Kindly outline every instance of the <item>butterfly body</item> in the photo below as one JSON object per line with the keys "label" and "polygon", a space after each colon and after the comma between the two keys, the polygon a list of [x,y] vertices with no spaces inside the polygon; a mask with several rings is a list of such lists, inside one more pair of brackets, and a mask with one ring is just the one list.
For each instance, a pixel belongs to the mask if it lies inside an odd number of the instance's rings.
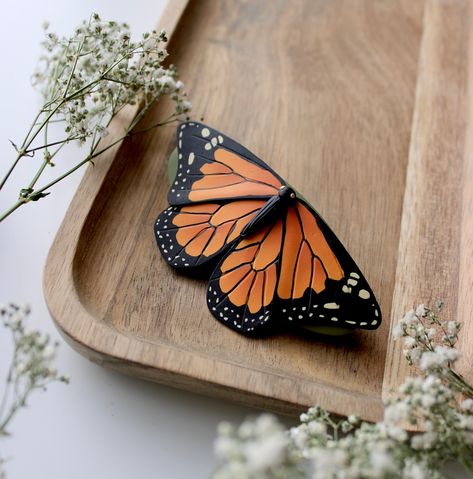
{"label": "butterfly body", "polygon": [[279,191],[277,196],[271,197],[264,205],[254,218],[245,227],[242,231],[241,236],[242,238],[248,236],[265,227],[269,224],[273,224],[282,214],[287,208],[290,202],[293,202],[296,197],[295,192],[290,187],[282,186]]}
{"label": "butterfly body", "polygon": [[178,167],[168,195],[169,206],[156,220],[155,231],[158,246],[165,260],[174,268],[191,272],[204,271],[211,272],[207,293],[207,305],[214,317],[227,326],[241,333],[251,335],[271,331],[276,324],[296,324],[307,328],[374,329],[381,323],[380,309],[372,291],[360,270],[335,235],[314,209],[268,166],[243,147],[219,132],[199,123],[189,122],[178,127]]}

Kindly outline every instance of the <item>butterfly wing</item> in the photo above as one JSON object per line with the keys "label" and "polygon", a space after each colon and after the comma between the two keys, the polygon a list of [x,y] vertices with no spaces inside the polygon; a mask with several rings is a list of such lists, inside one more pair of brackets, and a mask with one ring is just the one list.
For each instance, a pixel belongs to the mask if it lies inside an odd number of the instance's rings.
{"label": "butterfly wing", "polygon": [[239,241],[218,264],[210,280],[207,296],[209,309],[217,319],[236,331],[246,334],[255,334],[268,329],[276,320],[308,327],[328,326],[332,327],[374,329],[379,326],[381,319],[379,306],[370,287],[355,263],[336,236],[310,205],[301,200],[297,200],[288,206],[281,218],[273,224]]}
{"label": "butterfly wing", "polygon": [[178,167],[177,174],[168,194],[168,201],[170,205],[180,205],[198,202],[228,201],[243,198],[256,198],[267,199],[277,194],[280,187],[285,183],[272,169],[241,145],[218,131],[200,123],[192,122],[186,122],[178,127]]}
{"label": "butterfly wing", "polygon": [[176,268],[183,269],[200,268],[213,265],[212,261],[240,236],[243,229],[255,216],[268,200],[277,195],[280,187],[284,184],[283,180],[263,162],[242,146],[221,133],[202,124],[188,121],[178,127],[178,161],[177,172],[168,194],[169,207],[160,214],[155,223],[155,235],[160,250],[167,263]]}
{"label": "butterfly wing", "polygon": [[281,266],[277,285],[278,308],[281,319],[294,322],[300,325],[312,327],[325,326],[349,328],[376,329],[381,322],[380,309],[372,290],[357,265],[329,227],[309,204],[300,199],[288,207],[284,222],[285,234],[281,254]]}
{"label": "butterfly wing", "polygon": [[220,321],[232,329],[245,334],[255,334],[267,328],[272,322],[283,235],[283,222],[281,218],[275,222],[244,238],[235,244],[227,255],[225,255],[216,268],[210,279],[207,294],[208,307],[214,316]]}
{"label": "butterfly wing", "polygon": [[231,201],[227,203],[201,203],[179,206],[171,206],[164,210],[156,220],[155,229],[155,234],[158,246],[165,260],[172,266],[179,269],[186,269],[204,266],[221,253],[225,248],[239,237],[243,229],[256,215],[265,204],[265,200],[247,200]]}

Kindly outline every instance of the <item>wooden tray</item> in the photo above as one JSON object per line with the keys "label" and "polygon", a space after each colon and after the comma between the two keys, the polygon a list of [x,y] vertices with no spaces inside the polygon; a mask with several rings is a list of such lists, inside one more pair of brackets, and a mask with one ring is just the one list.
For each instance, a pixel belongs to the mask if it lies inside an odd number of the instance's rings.
{"label": "wooden tray", "polygon": [[[469,48],[471,16],[467,0],[450,2],[398,0],[383,1],[247,1],[183,0],[171,1],[161,23],[172,35],[170,50],[194,103],[193,115],[234,137],[270,164],[317,207],[357,261],[379,297],[385,323],[376,332],[362,332],[336,341],[284,335],[262,340],[245,339],[214,321],[205,305],[205,281],[192,280],[172,271],[161,259],[153,237],[153,221],[166,204],[166,161],[174,145],[175,127],[162,128],[146,135],[133,137],[114,148],[87,171],[53,245],[46,265],[44,285],[50,312],[64,336],[79,352],[99,363],[133,375],[282,412],[295,413],[317,403],[340,415],[357,412],[366,419],[377,420],[382,416],[382,399],[407,373],[398,345],[389,340],[392,323],[417,301],[445,300],[451,315],[467,321],[472,313],[473,206],[472,105]],[[470,321],[463,330],[464,365],[471,364],[471,338],[473,327]],[[162,105],[146,120],[151,124],[170,113]],[[114,122],[115,131],[134,114],[130,110]]]}

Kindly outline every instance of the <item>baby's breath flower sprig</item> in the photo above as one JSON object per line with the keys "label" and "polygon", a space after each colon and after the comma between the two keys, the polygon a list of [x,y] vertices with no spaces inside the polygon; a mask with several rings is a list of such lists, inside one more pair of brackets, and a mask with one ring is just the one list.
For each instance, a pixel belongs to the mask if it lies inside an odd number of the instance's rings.
{"label": "baby's breath flower sprig", "polygon": [[52,341],[48,335],[31,329],[27,325],[27,319],[30,313],[30,306],[20,306],[13,304],[5,306],[0,306],[0,319],[6,329],[10,331],[13,341],[13,352],[6,379],[6,383],[0,403],[0,436],[8,435],[8,427],[16,413],[22,408],[27,406],[28,399],[35,390],[44,390],[53,382],[69,383],[69,379],[65,376],[60,374],[53,366],[57,351],[58,343]]}
{"label": "baby's breath flower sprig", "polygon": [[283,427],[275,417],[269,414],[263,414],[256,418],[246,420],[238,427],[226,422],[221,422],[218,429],[219,435],[215,442],[215,452],[222,464],[213,475],[214,479],[284,479],[289,478],[294,479],[306,477],[298,463],[297,458],[289,447],[289,438]]}
{"label": "baby's breath flower sprig", "polygon": [[[88,21],[83,21],[69,38],[61,38],[48,30],[49,26],[45,25],[46,38],[42,44],[45,53],[40,57],[39,66],[33,77],[33,82],[41,91],[44,102],[21,143],[11,142],[16,152],[16,158],[0,183],[1,190],[22,158],[34,156],[41,152],[42,160],[29,184],[20,190],[18,200],[0,216],[1,222],[22,205],[43,198],[54,185],[120,142],[128,136],[176,121],[180,116],[190,111],[191,105],[183,91],[183,83],[177,79],[177,72],[174,66],[165,66],[163,62],[168,55],[165,47],[167,40],[165,31],[144,33],[138,41],[133,41],[129,26],[124,23],[102,20],[97,14],[93,14]],[[65,146],[74,143],[88,147],[84,159],[48,183],[37,187],[37,183],[46,169],[55,165],[56,158]],[[163,97],[169,97],[174,103],[174,111],[165,121],[139,129],[140,122],[149,110]],[[128,105],[135,105],[135,113],[132,122],[124,127],[124,131],[105,146],[99,141],[107,134],[111,120]],[[61,134],[57,134],[57,123],[61,126]]]}
{"label": "baby's breath flower sprig", "polygon": [[[317,405],[300,416],[300,424],[287,431],[273,416],[269,421],[272,426],[263,428],[263,434],[255,421],[247,420],[239,427],[223,424],[215,445],[220,464],[214,477],[220,479],[271,479],[277,477],[324,479],[445,479],[441,469],[448,461],[455,461],[463,465],[466,473],[473,478],[473,389],[452,367],[460,354],[455,348],[461,324],[442,319],[442,303],[433,310],[421,305],[408,313],[393,330],[395,340],[403,337],[405,348],[404,353],[410,365],[415,367],[419,375],[406,380],[386,401],[383,420],[375,424],[362,421],[355,414],[340,420]],[[252,457],[259,458],[255,463]]]}
{"label": "baby's breath flower sprig", "polygon": [[433,310],[422,304],[417,307],[415,311],[411,309],[399,322],[393,329],[393,335],[395,339],[402,339],[404,344],[403,352],[409,364],[419,368],[427,374],[434,374],[441,377],[457,390],[468,397],[473,399],[473,388],[466,382],[462,376],[452,368],[459,357],[459,352],[455,347],[462,324],[453,320],[442,319],[443,302],[439,302]]}

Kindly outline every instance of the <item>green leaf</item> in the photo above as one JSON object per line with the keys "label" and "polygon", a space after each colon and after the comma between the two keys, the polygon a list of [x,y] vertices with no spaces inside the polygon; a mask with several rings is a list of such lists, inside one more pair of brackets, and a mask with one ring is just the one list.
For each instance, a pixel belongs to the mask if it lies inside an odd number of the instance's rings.
{"label": "green leaf", "polygon": [[28,197],[29,194],[33,192],[33,188],[24,188],[20,190],[20,196],[21,198],[25,198]]}
{"label": "green leaf", "polygon": [[355,330],[351,329],[339,327],[323,326],[303,326],[303,328],[317,334],[333,336],[338,336],[347,335],[353,333]]}
{"label": "green leaf", "polygon": [[170,187],[174,182],[177,173],[178,167],[178,152],[176,147],[171,154],[168,161],[168,181]]}
{"label": "green leaf", "polygon": [[49,192],[45,193],[41,192],[37,192],[39,193],[35,193],[28,197],[30,198],[27,198],[31,201],[37,201],[42,198],[49,195],[50,194]]}

